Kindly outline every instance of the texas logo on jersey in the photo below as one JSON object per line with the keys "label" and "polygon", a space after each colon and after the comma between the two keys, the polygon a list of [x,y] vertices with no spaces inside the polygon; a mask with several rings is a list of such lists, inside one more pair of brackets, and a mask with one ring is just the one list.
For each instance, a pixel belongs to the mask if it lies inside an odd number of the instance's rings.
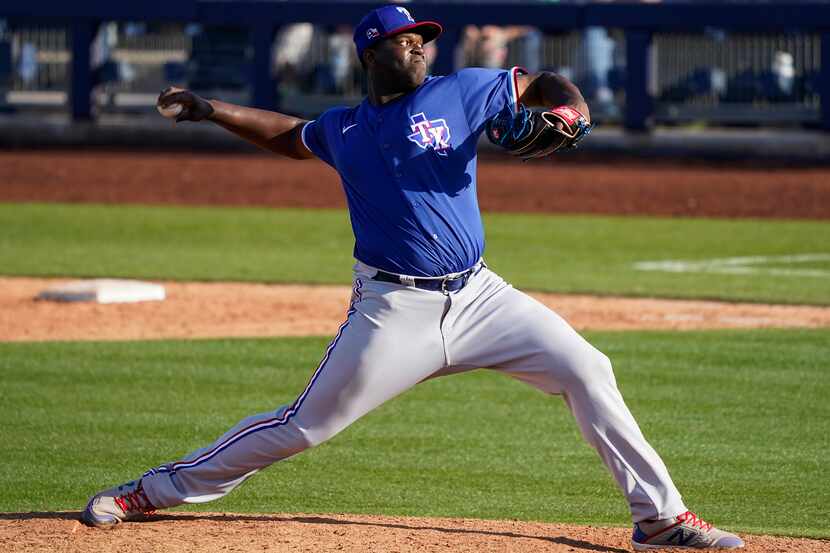
{"label": "texas logo on jersey", "polygon": [[411,128],[413,132],[408,135],[408,139],[416,144],[423,149],[431,148],[440,155],[445,156],[450,148],[450,130],[446,123],[445,119],[427,119],[425,113],[421,112],[410,117],[412,123]]}

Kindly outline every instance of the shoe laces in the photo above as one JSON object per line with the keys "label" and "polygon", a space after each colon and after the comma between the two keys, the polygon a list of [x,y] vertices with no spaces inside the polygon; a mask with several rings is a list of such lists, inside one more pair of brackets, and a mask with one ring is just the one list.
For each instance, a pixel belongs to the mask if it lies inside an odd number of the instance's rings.
{"label": "shoe laces", "polygon": [[700,518],[694,513],[690,511],[689,511],[677,516],[677,520],[681,523],[683,523],[695,528],[699,528],[705,531],[708,531],[712,529],[713,525]]}
{"label": "shoe laces", "polygon": [[138,512],[148,514],[153,514],[157,510],[147,497],[140,483],[134,490],[120,495],[114,498],[116,505],[125,513]]}

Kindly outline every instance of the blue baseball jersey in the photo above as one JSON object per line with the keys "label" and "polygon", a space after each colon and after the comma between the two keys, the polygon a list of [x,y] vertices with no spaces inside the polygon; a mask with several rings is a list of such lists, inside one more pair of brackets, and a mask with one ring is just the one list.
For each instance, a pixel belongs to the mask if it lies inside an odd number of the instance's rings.
{"label": "blue baseball jersey", "polygon": [[437,276],[465,270],[477,262],[484,250],[484,233],[477,199],[476,178],[477,143],[487,121],[507,106],[517,104],[516,68],[509,70],[467,68],[448,76],[429,77],[414,91],[380,106],[373,105],[366,99],[356,107],[330,109],[302,129],[302,141],[315,155],[339,172],[346,194],[355,241],[354,256],[364,263],[390,272],[415,276]]}

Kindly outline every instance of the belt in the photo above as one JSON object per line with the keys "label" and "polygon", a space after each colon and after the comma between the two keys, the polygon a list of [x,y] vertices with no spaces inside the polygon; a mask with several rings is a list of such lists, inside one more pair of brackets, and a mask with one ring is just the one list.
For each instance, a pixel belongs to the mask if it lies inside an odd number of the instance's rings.
{"label": "belt", "polygon": [[482,262],[461,273],[455,273],[441,277],[414,277],[387,272],[380,270],[372,277],[373,280],[393,283],[405,285],[427,290],[440,291],[445,294],[457,291],[463,288],[468,282],[470,277],[476,273],[484,266]]}

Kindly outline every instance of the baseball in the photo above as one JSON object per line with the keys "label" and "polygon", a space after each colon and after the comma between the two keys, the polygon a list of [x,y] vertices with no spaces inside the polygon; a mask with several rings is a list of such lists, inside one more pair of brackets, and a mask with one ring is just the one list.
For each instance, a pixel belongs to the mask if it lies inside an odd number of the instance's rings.
{"label": "baseball", "polygon": [[183,108],[182,104],[178,103],[173,103],[166,107],[163,107],[159,104],[156,106],[159,113],[163,116],[167,118],[172,118],[176,117],[181,113]]}

